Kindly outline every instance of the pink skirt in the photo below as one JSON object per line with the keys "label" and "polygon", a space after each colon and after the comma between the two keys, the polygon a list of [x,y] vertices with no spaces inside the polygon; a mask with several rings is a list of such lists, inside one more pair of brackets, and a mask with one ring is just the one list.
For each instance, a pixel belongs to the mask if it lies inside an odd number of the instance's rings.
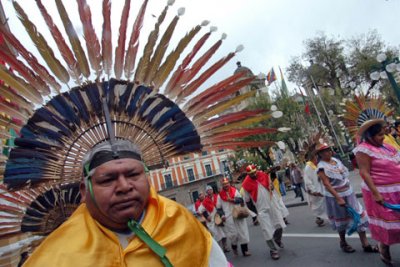
{"label": "pink skirt", "polygon": [[[372,194],[368,187],[363,183],[362,186],[363,197],[367,213],[369,217],[369,227],[371,232],[372,238],[387,245],[391,245],[393,244],[400,243],[400,212],[389,209],[375,202]],[[400,184],[395,184],[393,185],[381,186],[377,185],[376,187],[383,197],[385,201],[391,204],[400,204]]]}

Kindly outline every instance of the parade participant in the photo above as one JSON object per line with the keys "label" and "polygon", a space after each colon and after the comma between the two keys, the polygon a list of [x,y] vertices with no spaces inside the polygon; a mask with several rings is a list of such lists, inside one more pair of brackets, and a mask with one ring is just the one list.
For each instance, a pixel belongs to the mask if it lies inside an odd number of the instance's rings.
{"label": "parade participant", "polygon": [[302,191],[302,187],[304,190],[304,181],[302,172],[296,164],[292,162],[290,165],[290,175],[292,183],[295,187],[295,189],[296,197],[300,197],[302,202],[303,200],[304,202],[304,196]]}
{"label": "parade participant", "polygon": [[68,220],[51,234],[45,240],[28,259],[24,266],[143,266],[188,266],[194,262],[201,266],[229,266],[220,248],[205,228],[182,206],[175,202],[158,195],[150,186],[147,178],[139,149],[128,140],[118,140],[112,145],[107,141],[94,147],[83,160],[83,179],[80,186],[83,202]]}
{"label": "parade participant", "polygon": [[217,203],[217,208],[222,210],[224,214],[222,218],[224,222],[224,226],[223,229],[225,234],[230,241],[233,252],[236,255],[238,255],[238,244],[240,244],[243,256],[252,256],[248,250],[249,234],[247,222],[245,218],[234,218],[232,212],[235,206],[244,206],[244,202],[239,192],[235,187],[231,186],[228,178],[223,178],[221,183],[222,185],[222,189],[219,193]]}
{"label": "parade participant", "polygon": [[[253,203],[251,202],[246,202],[246,205],[249,211],[250,216],[252,217],[253,225],[255,226],[259,225],[259,223],[257,217],[257,210]],[[245,193],[243,187],[241,187],[240,191],[239,189],[240,194],[242,197],[243,198],[245,197]]]}
{"label": "parade participant", "polygon": [[385,131],[383,143],[389,145],[393,147],[398,151],[400,151],[400,146],[397,142],[395,137],[392,134],[392,129],[395,133],[395,131],[396,130],[389,125],[385,127]]}
{"label": "parade participant", "polygon": [[318,162],[318,158],[315,151],[310,151],[309,156],[308,154],[309,161],[307,161],[304,171],[304,178],[306,191],[309,195],[309,205],[313,213],[316,217],[316,221],[315,221],[318,226],[324,226],[324,219],[327,218],[326,213],[326,208],[324,194],[324,186],[320,179],[316,173],[317,166]]}
{"label": "parade participant", "polygon": [[373,239],[379,241],[380,251],[381,260],[390,266],[392,264],[390,252],[390,246],[400,242],[400,213],[383,206],[384,202],[392,203],[396,204],[400,203],[400,191],[399,187],[400,177],[400,153],[393,147],[384,143],[384,139],[385,123],[384,119],[371,119],[363,123],[360,127],[358,134],[361,138],[362,142],[354,149],[361,176],[363,179],[362,188],[363,198],[369,218],[369,225],[371,233]]}
{"label": "parade participant", "polygon": [[195,202],[194,208],[195,206],[195,212],[199,214],[200,216],[201,214],[198,209],[202,203],[205,197],[204,194],[204,192],[199,192],[198,198]]}
{"label": "parade participant", "polygon": [[278,204],[278,206],[282,214],[285,224],[288,225],[289,223],[287,218],[289,214],[289,212],[284,203],[283,200],[280,190],[279,183],[275,170],[279,169],[279,167],[276,167],[271,170],[270,171],[269,176],[271,180],[273,189],[272,191],[273,195],[276,199]]}
{"label": "parade participant", "polygon": [[252,201],[258,210],[258,219],[265,239],[270,250],[271,259],[278,260],[280,257],[276,244],[283,249],[282,236],[283,230],[286,226],[276,198],[273,195],[271,182],[267,174],[261,171],[258,171],[254,165],[249,165],[246,169],[248,174],[242,184],[245,191],[245,202]]}
{"label": "parade participant", "polygon": [[221,246],[224,252],[228,252],[230,251],[227,246],[227,240],[225,235],[223,231],[223,226],[216,225],[215,221],[215,217],[217,214],[217,209],[216,207],[218,196],[217,194],[214,194],[213,188],[210,186],[206,186],[206,195],[204,199],[199,207],[199,213],[204,215],[206,217],[206,221],[207,227],[212,234],[214,238],[217,242],[221,242]]}
{"label": "parade participant", "polygon": [[316,150],[320,159],[319,164],[318,162],[316,173],[320,177],[325,188],[324,192],[327,209],[327,215],[331,222],[332,228],[338,232],[340,239],[340,246],[343,252],[350,253],[356,252],[354,248],[352,248],[345,240],[346,230],[352,226],[353,220],[346,210],[346,205],[355,210],[360,215],[360,221],[357,227],[357,229],[364,252],[377,252],[378,250],[376,246],[371,246],[369,243],[365,232],[368,227],[368,217],[362,206],[357,200],[349,180],[349,171],[343,164],[341,161],[333,157],[331,147],[326,144],[317,144]]}

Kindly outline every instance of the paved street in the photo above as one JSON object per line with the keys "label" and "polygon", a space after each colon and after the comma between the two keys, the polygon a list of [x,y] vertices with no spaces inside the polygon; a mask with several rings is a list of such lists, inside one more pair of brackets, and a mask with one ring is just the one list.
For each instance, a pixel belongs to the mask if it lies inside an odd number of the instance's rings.
{"label": "paved street", "polygon": [[[281,259],[277,261],[273,261],[269,255],[269,250],[263,238],[261,230],[258,226],[253,226],[249,219],[250,241],[249,248],[253,256],[245,258],[241,256],[234,257],[232,252],[227,253],[227,257],[235,267],[277,266],[284,267],[316,267],[325,266],[356,267],[361,266],[365,267],[386,266],[380,261],[379,254],[371,254],[363,252],[357,234],[353,234],[348,241],[357,251],[352,254],[346,254],[341,251],[339,247],[339,239],[336,232],[332,231],[329,225],[322,227],[317,227],[308,206],[303,205],[289,208],[290,214],[288,218],[290,223],[284,232],[284,236],[283,240],[285,247],[281,252]],[[392,246],[392,256],[396,263],[396,266],[400,266],[400,245]],[[356,183],[361,181],[357,173],[352,172],[352,181],[355,186],[355,192],[359,191],[359,187]],[[298,199],[294,200],[294,193],[290,191],[285,201],[292,204],[300,202]],[[371,243],[377,243],[371,239]],[[362,197],[358,199],[362,202]]]}

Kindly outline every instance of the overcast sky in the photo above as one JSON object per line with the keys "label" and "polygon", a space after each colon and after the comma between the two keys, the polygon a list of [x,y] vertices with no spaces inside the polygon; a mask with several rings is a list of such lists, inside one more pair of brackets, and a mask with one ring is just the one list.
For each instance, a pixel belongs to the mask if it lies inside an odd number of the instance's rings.
{"label": "overcast sky", "polygon": [[[345,38],[365,33],[375,28],[386,43],[393,46],[398,46],[400,42],[398,31],[400,24],[400,0],[270,0],[177,0],[172,7],[167,19],[168,23],[179,7],[185,7],[186,11],[174,35],[174,44],[193,26],[206,19],[211,21],[211,25],[218,26],[218,32],[213,34],[213,40],[209,44],[219,39],[222,33],[227,33],[228,37],[219,51],[215,56],[215,60],[235,49],[237,45],[241,44],[245,45],[245,50],[238,54],[213,80],[219,80],[231,74],[236,67],[236,61],[241,61],[243,65],[252,69],[255,74],[268,72],[272,66],[278,71],[278,65],[285,71],[292,57],[301,55],[304,50],[303,40],[314,37],[318,32],[323,31],[329,36]],[[143,30],[147,35],[154,25],[155,19],[152,14],[158,16],[167,1],[150,0],[145,21],[146,26]],[[19,2],[37,25],[40,31],[47,36],[48,32],[38,11],[34,0],[24,0]],[[91,8],[98,35],[101,36],[101,0],[87,0]],[[112,5],[113,38],[117,39],[117,32],[123,0],[113,0]],[[10,25],[13,31],[21,32],[20,22],[13,16],[13,9],[10,1],[1,0],[6,13],[10,18]],[[130,16],[132,23],[137,13],[141,1],[133,0]],[[76,12],[77,8],[74,0],[63,0],[69,12]],[[48,9],[54,11],[54,1],[42,0],[46,5]],[[79,17],[74,16],[75,26],[80,27]],[[59,27],[63,29],[57,14],[54,18]],[[146,41],[143,37],[142,44]]]}

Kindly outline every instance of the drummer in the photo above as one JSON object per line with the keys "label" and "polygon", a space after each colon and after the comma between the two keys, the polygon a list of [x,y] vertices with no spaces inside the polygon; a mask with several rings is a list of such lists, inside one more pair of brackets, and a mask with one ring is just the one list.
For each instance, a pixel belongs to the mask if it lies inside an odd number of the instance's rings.
{"label": "drummer", "polygon": [[223,231],[223,223],[220,216],[217,212],[216,206],[217,198],[217,194],[215,194],[213,188],[209,184],[206,188],[206,195],[202,203],[198,209],[199,213],[203,215],[206,219],[206,223],[209,230],[212,234],[215,240],[219,243],[225,253],[231,251],[228,249],[226,236]]}

